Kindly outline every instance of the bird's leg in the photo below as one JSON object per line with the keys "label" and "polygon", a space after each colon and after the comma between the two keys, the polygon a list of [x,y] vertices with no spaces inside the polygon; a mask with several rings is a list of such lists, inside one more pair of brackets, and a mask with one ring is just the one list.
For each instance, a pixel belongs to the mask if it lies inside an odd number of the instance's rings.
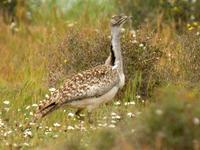
{"label": "bird's leg", "polygon": [[88,121],[91,125],[93,122],[93,121],[91,117],[91,113],[92,114],[89,110],[88,113]]}
{"label": "bird's leg", "polygon": [[83,120],[83,117],[81,115],[80,117],[80,113],[84,110],[81,108],[77,110],[75,114],[76,115],[78,119]]}

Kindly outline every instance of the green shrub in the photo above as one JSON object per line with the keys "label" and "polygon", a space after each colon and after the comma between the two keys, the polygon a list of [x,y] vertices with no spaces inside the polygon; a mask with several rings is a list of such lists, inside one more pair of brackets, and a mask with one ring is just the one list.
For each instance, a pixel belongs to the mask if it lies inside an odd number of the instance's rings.
{"label": "green shrub", "polygon": [[180,42],[182,46],[182,54],[183,56],[181,60],[182,63],[181,66],[182,67],[184,71],[185,77],[184,77],[186,81],[189,81],[190,86],[194,86],[194,85],[198,84],[199,80],[200,80],[200,76],[198,75],[200,71],[200,36],[197,36],[196,33],[187,33],[181,36],[183,37],[180,40]]}
{"label": "green shrub", "polygon": [[103,129],[104,130],[100,130],[97,134],[99,136],[94,136],[94,139],[92,139],[96,142],[92,143],[90,144],[92,144],[91,147],[92,149],[99,150],[105,150],[112,149],[116,143],[116,141],[117,137],[115,132],[113,130]]}
{"label": "green shrub", "polygon": [[154,97],[156,103],[152,105],[144,111],[142,115],[136,120],[136,129],[134,133],[135,136],[131,136],[134,138],[134,145],[139,147],[141,149],[145,147],[149,149],[180,149],[184,150],[191,149],[199,149],[200,143],[200,109],[199,94],[197,94],[197,90],[188,90],[179,88],[175,88],[171,86],[170,87],[157,91]]}

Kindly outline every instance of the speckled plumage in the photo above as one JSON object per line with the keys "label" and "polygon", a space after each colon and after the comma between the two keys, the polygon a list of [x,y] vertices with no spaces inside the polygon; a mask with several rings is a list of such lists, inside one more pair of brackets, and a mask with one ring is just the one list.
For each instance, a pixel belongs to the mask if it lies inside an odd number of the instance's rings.
{"label": "speckled plumage", "polygon": [[[112,66],[108,65],[100,65],[91,69],[84,71],[73,76],[69,79],[66,80],[62,86],[51,93],[51,95],[44,100],[40,102],[38,109],[36,113],[36,117],[42,117],[44,116],[55,109],[65,104],[69,105],[75,101],[81,101],[81,100],[90,98],[95,97],[99,97],[110,90],[112,87],[119,83],[119,77],[117,71],[117,69],[113,69]],[[76,108],[81,108],[81,106],[77,106],[78,107]],[[76,107],[74,104],[73,107]]]}
{"label": "speckled plumage", "polygon": [[112,38],[111,43],[111,49],[110,55],[106,61],[105,64],[101,65],[95,67],[77,74],[66,80],[61,87],[57,89],[51,90],[51,95],[46,97],[43,101],[41,101],[37,110],[34,116],[36,120],[43,117],[58,108],[62,106],[67,105],[73,107],[78,108],[77,115],[82,109],[86,108],[89,113],[95,108],[101,104],[110,101],[115,96],[119,89],[123,87],[125,82],[125,77],[123,71],[123,64],[121,52],[120,41],[120,29],[123,24],[129,17],[122,15],[118,16],[113,16],[111,20],[111,34]]}

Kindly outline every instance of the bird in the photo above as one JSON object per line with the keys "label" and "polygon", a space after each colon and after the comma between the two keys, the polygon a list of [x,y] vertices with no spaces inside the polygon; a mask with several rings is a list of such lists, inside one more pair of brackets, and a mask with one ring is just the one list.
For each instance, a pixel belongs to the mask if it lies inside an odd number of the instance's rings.
{"label": "bird", "polygon": [[112,100],[119,90],[124,86],[125,82],[125,77],[123,69],[123,58],[122,58],[120,42],[121,29],[124,23],[132,17],[124,15],[116,15],[111,18],[110,22],[111,34],[111,40],[110,53],[104,64],[96,66],[87,70],[80,72],[65,80],[63,84],[57,89],[51,89],[51,95],[46,97],[45,99],[40,102],[36,111],[34,115],[34,120],[38,120],[49,114],[55,110],[63,106],[68,106],[73,108],[77,108],[76,115],[79,116],[83,109],[87,109],[89,122],[92,122],[91,118],[91,114],[93,110],[103,103],[106,103]]}

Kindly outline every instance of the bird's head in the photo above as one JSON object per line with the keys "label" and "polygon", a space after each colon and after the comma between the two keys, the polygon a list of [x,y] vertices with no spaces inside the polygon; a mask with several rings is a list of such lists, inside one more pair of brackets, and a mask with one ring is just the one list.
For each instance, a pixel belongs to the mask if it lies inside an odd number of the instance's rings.
{"label": "bird's head", "polygon": [[131,16],[121,15],[114,15],[113,17],[112,15],[111,22],[111,27],[122,27],[122,26],[127,20],[131,19]]}

